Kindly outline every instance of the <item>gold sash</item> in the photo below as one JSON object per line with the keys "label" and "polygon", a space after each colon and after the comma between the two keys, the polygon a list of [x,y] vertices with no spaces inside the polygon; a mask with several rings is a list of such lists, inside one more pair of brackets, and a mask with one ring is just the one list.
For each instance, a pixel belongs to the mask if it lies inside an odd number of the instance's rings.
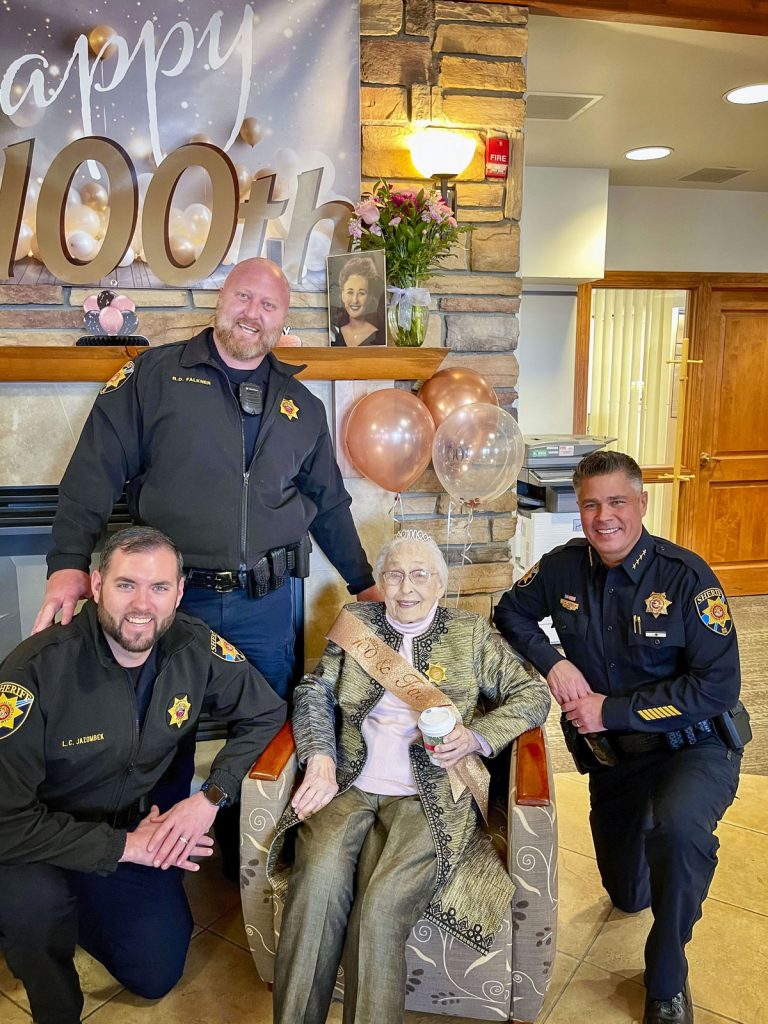
{"label": "gold sash", "polygon": [[[348,654],[377,682],[412,708],[420,712],[430,707],[447,707],[452,710],[458,723],[462,721],[462,716],[450,698],[412,666],[398,653],[393,650],[364,623],[343,608],[326,636]],[[484,819],[488,821],[488,795],[490,775],[478,755],[474,753],[462,758],[456,766],[447,770],[454,801],[458,800],[466,787],[471,792]]]}

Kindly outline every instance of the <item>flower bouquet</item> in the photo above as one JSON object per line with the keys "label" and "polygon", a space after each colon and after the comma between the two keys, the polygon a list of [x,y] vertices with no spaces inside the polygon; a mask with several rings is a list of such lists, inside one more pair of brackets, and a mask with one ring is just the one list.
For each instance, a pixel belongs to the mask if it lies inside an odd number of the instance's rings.
{"label": "flower bouquet", "polygon": [[429,312],[429,291],[421,286],[441,260],[448,256],[452,247],[467,227],[459,227],[450,209],[437,191],[395,189],[381,179],[354,209],[355,216],[350,219],[349,232],[353,239],[353,248],[360,251],[385,249],[389,297],[388,326],[390,339],[398,346],[419,346],[423,344]]}

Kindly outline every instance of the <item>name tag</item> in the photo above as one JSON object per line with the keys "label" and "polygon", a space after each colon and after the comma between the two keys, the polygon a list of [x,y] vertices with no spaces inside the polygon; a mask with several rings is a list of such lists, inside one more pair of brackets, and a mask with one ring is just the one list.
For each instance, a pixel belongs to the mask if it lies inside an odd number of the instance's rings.
{"label": "name tag", "polygon": [[667,635],[666,631],[646,631],[644,636],[651,638],[665,638]]}

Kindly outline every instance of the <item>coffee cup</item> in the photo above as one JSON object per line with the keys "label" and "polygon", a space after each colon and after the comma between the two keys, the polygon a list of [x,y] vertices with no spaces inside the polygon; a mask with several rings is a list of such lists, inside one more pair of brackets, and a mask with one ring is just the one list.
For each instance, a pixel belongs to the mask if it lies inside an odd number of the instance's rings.
{"label": "coffee cup", "polygon": [[433,756],[434,749],[441,744],[443,740],[456,726],[456,717],[449,707],[431,707],[424,710],[419,717],[418,726],[422,734],[424,747],[428,753],[430,761],[436,766],[440,766],[440,762]]}

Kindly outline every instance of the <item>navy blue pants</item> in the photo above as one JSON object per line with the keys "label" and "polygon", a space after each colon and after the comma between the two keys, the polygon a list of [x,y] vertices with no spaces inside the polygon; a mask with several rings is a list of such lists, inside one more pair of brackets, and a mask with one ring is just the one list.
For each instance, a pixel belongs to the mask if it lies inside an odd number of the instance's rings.
{"label": "navy blue pants", "polygon": [[688,972],[684,949],[698,920],[717,862],[718,841],[714,833],[716,825],[736,795],[741,757],[727,749],[714,735],[675,752],[665,748],[625,758],[617,767],[590,772],[591,826],[598,865],[605,888],[616,908],[632,913],[651,906],[654,920],[645,946],[645,984],[650,997],[668,1000],[684,988]]}
{"label": "navy blue pants", "polygon": [[183,596],[181,610],[198,617],[242,652],[280,696],[287,699],[293,674],[295,633],[292,602],[292,581],[290,577],[280,588],[260,598],[249,598],[246,591],[239,589],[224,594],[202,589],[188,589]]}
{"label": "navy blue pants", "polygon": [[64,870],[45,863],[20,866],[0,866],[0,946],[14,975],[24,983],[36,1024],[80,1024],[83,997],[73,959],[76,943],[84,948],[130,991],[150,1000],[165,995],[181,977],[194,923],[183,886],[182,871],[173,867],[167,871],[130,864],[120,864],[115,872],[106,876]]}

